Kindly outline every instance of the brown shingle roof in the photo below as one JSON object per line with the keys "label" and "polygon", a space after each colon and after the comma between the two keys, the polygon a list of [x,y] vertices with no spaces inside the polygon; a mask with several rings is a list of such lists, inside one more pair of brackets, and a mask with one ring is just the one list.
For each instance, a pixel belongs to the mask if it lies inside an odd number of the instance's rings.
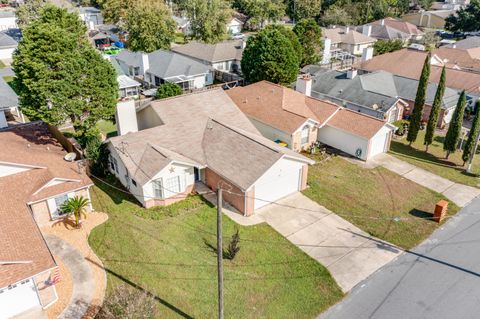
{"label": "brown shingle roof", "polygon": [[374,38],[367,36],[352,29],[347,32],[346,33],[346,29],[338,27],[339,28],[326,28],[322,29],[322,33],[323,37],[331,39],[333,44],[334,43],[360,44],[367,43],[372,43],[376,41]]}
{"label": "brown shingle roof", "polygon": [[[361,70],[372,71],[383,70],[393,74],[413,79],[419,79],[425,58],[426,52],[415,50],[405,49],[377,56],[356,66]],[[446,86],[452,88],[472,92],[479,93],[480,73],[472,72],[450,68],[447,66]],[[441,74],[442,66],[431,65],[430,81],[438,84]]]}
{"label": "brown shingle roof", "polygon": [[[385,122],[363,114],[346,110],[330,102],[312,98],[288,88],[265,81],[261,81],[244,87],[235,88],[227,91],[227,93],[243,112],[254,119],[290,134],[296,131],[307,119],[311,119],[319,123],[320,126],[325,125],[330,125],[362,137],[369,138],[373,137],[385,124]],[[288,104],[295,107],[286,108],[284,105],[285,100],[283,96],[288,96]]]}
{"label": "brown shingle roof", "polygon": [[[0,265],[0,288],[19,281],[54,267],[55,263],[48,249],[28,207],[28,203],[91,185],[91,181],[83,172],[79,173],[76,163],[66,162],[63,158],[66,153],[61,146],[51,135],[46,124],[39,122],[32,122],[27,124],[17,126],[0,131],[0,162],[33,166],[30,170],[6,176],[0,177],[0,241],[2,245],[0,252],[0,261],[30,261],[26,264],[16,264]],[[61,178],[67,181],[56,185],[45,187],[53,178]]]}
{"label": "brown shingle roof", "polygon": [[[404,21],[399,20],[389,17],[383,19],[384,26],[385,25],[400,31],[411,35],[420,35],[424,34],[418,27],[411,23]],[[382,20],[378,20],[373,22],[371,23],[377,25],[382,25]]]}

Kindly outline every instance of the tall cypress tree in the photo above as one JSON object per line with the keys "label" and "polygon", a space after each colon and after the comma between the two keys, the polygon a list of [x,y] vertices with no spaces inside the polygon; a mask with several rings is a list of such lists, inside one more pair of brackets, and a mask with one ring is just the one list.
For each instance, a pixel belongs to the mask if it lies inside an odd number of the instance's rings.
{"label": "tall cypress tree", "polygon": [[444,65],[441,75],[440,79],[430,113],[424,140],[424,145],[426,145],[426,150],[428,153],[428,148],[431,143],[432,145],[435,130],[438,120],[439,114],[445,89],[446,75],[446,70]]}
{"label": "tall cypress tree", "polygon": [[408,144],[411,145],[416,140],[421,123],[423,114],[423,110],[425,102],[426,91],[427,89],[430,72],[430,54],[427,54],[419,81],[414,107],[411,117],[407,139],[410,143]]}
{"label": "tall cypress tree", "polygon": [[476,141],[477,140],[480,129],[480,100],[477,100],[475,107],[475,114],[469,134],[462,155],[463,165],[471,159],[474,155],[473,153]]}
{"label": "tall cypress tree", "polygon": [[462,92],[458,100],[457,105],[452,118],[452,121],[449,126],[444,142],[443,148],[447,152],[446,159],[448,159],[449,155],[455,152],[460,135],[463,121],[463,117],[466,103],[466,98],[465,91]]}

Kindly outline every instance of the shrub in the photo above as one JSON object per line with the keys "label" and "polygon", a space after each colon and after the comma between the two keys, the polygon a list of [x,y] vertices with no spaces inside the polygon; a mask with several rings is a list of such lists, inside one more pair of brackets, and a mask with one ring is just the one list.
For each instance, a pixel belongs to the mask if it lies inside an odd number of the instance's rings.
{"label": "shrub", "polygon": [[155,99],[161,99],[169,97],[177,96],[182,94],[182,88],[178,85],[179,84],[166,82],[167,83],[162,84],[157,90],[155,97]]}
{"label": "shrub", "polygon": [[155,310],[156,302],[153,296],[144,291],[138,289],[130,288],[124,285],[120,285],[113,290],[113,292],[106,297],[102,306],[99,312],[95,318],[98,319],[115,319],[119,318],[140,319],[151,319],[155,318]]}
{"label": "shrub", "polygon": [[228,245],[227,250],[225,255],[229,260],[233,260],[240,249],[239,245],[240,239],[239,230],[236,226],[235,231],[235,232],[232,236]]}

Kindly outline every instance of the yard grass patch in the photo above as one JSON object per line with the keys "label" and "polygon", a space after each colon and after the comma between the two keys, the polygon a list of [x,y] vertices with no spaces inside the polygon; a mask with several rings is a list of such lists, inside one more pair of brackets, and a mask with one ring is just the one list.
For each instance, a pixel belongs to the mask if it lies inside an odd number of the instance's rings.
{"label": "yard grass patch", "polygon": [[[448,160],[445,159],[445,153],[443,149],[443,144],[444,136],[436,134],[434,141],[430,146],[428,154],[425,150],[423,143],[425,134],[425,130],[421,130],[418,135],[417,141],[410,147],[406,138],[396,140],[392,140],[390,153],[400,159],[438,175],[455,182],[475,187],[480,187],[480,179],[476,176],[465,173],[465,167],[463,167],[462,152],[457,150],[456,152],[450,155]],[[473,164],[473,173],[480,174],[480,162],[479,155],[476,155]]]}
{"label": "yard grass patch", "polygon": [[99,120],[96,124],[96,126],[100,131],[103,134],[107,137],[112,137],[117,136],[117,128],[115,124],[111,121],[105,120]]}
{"label": "yard grass patch", "polygon": [[[139,207],[130,196],[98,182],[91,192],[93,205],[98,210],[108,213],[110,220],[92,231],[89,242],[106,267],[108,275],[108,293],[119,283],[129,283],[145,289],[156,296],[158,301],[158,318],[216,318],[217,306],[216,238],[216,210],[199,196],[191,196],[186,200],[169,207],[146,209]],[[248,227],[237,226],[240,232],[240,250],[234,260],[224,260],[224,270],[225,318],[312,318],[340,300],[343,294],[327,270],[267,225],[261,224]],[[236,224],[224,215],[223,221],[224,247],[235,231]]]}
{"label": "yard grass patch", "polygon": [[19,93],[14,81],[15,77],[13,76],[4,76],[3,78],[8,85],[12,88],[14,92],[18,95]]}
{"label": "yard grass patch", "polygon": [[[427,218],[431,217],[436,203],[441,199],[445,199],[442,195],[429,190],[382,167],[371,169],[362,168],[339,157],[334,157],[329,160],[310,166],[308,180],[309,188],[303,192],[308,197],[336,213],[371,235],[407,249],[414,247],[426,238],[438,227],[437,223]],[[459,209],[455,204],[449,203],[449,214],[455,214]],[[397,217],[409,219],[400,221],[388,220]]]}

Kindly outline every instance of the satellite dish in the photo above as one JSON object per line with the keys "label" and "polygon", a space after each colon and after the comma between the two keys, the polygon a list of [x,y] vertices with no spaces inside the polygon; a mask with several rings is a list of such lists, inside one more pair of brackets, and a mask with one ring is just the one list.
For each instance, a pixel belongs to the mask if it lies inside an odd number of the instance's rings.
{"label": "satellite dish", "polygon": [[75,152],[69,152],[71,153],[67,153],[64,157],[64,160],[71,162],[72,162],[76,159],[77,155]]}

